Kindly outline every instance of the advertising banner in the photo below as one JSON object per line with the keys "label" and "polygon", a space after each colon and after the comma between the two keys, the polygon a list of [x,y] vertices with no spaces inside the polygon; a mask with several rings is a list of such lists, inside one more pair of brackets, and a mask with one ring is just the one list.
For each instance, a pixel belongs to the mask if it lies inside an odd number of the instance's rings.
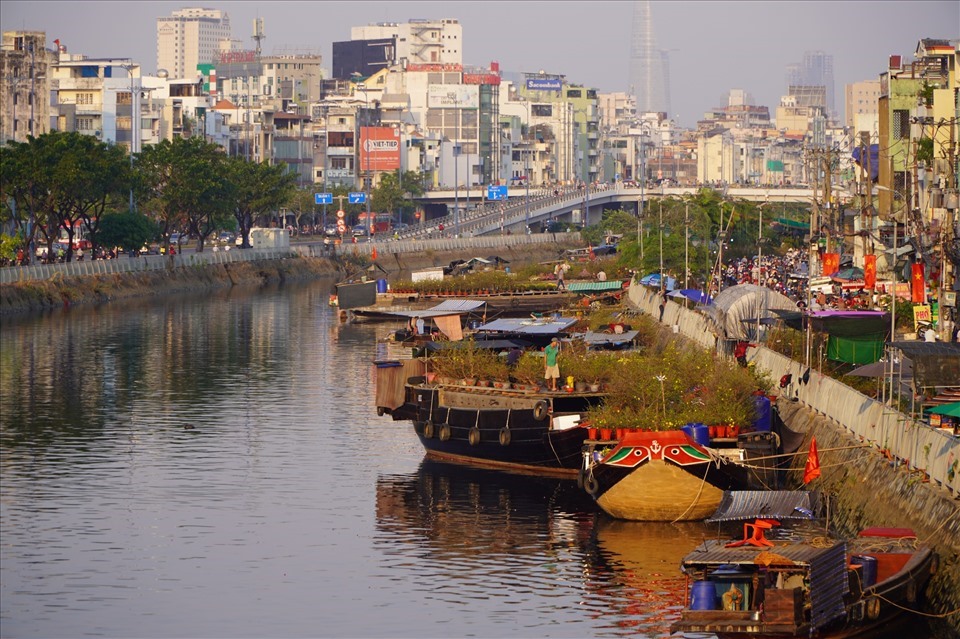
{"label": "advertising banner", "polygon": [[453,85],[436,84],[427,86],[427,108],[475,109],[479,108],[479,87],[475,85]]}
{"label": "advertising banner", "polygon": [[562,91],[562,80],[558,78],[529,78],[526,82],[526,90],[549,91]]}
{"label": "advertising banner", "polygon": [[822,257],[822,274],[826,276],[832,275],[839,270],[840,253],[824,253]]}
{"label": "advertising banner", "polygon": [[389,127],[361,127],[360,134],[361,147],[358,170],[363,171],[394,171],[400,168],[400,145],[399,130]]}

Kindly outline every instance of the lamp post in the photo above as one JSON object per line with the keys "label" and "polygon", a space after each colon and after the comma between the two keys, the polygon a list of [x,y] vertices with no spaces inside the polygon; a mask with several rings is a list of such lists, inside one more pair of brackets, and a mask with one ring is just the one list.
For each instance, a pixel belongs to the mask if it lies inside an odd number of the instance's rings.
{"label": "lamp post", "polygon": [[641,127],[640,146],[641,155],[640,186],[641,193],[638,205],[637,232],[637,239],[641,252],[641,259],[643,259],[642,222],[644,213],[645,187],[646,178],[645,165],[645,141],[646,129]]}
{"label": "lamp post", "polygon": [[459,236],[460,232],[459,222],[460,218],[459,213],[459,174],[458,170],[459,166],[460,136],[460,116],[459,101],[457,96],[453,94],[453,99],[455,107],[455,137],[453,149],[453,153],[455,173],[455,195],[454,218],[455,236]]}
{"label": "lamp post", "polygon": [[685,233],[685,260],[684,283],[684,288],[689,289],[689,264],[688,260],[689,246],[689,201],[685,201],[685,215],[684,219]]}
{"label": "lamp post", "polygon": [[[327,178],[328,168],[329,146],[328,115],[329,107],[323,104],[321,111],[324,121],[324,164],[323,179],[322,183],[324,192],[327,193]],[[325,200],[322,211],[322,223],[324,235],[326,233],[327,217],[327,205]]]}
{"label": "lamp post", "polygon": [[[530,216],[530,169],[529,146],[525,151],[525,186],[526,190],[525,199],[525,231],[528,235],[530,232],[529,222]],[[531,136],[531,126],[530,122],[531,116],[531,108],[528,100],[525,104],[527,112],[527,140],[528,146]]]}
{"label": "lamp post", "polygon": [[[758,209],[759,213],[758,230],[758,248],[757,275],[758,285],[763,286],[762,279],[762,243],[763,239],[762,234],[763,228],[762,215],[764,206],[769,202],[765,198],[765,201],[759,205]],[[760,337],[762,308],[758,311],[757,326],[757,342],[759,343]]]}
{"label": "lamp post", "polygon": [[[368,241],[370,238],[370,230],[372,222],[371,213],[371,198],[372,176],[370,172],[370,150],[368,142],[363,139],[362,130],[363,126],[361,124],[361,148],[364,153],[366,160],[366,166],[364,183],[366,194],[366,222],[364,225],[364,231]],[[368,95],[366,85],[362,83],[356,88],[364,93],[364,120],[368,120]]]}
{"label": "lamp post", "polygon": [[[139,67],[132,62],[119,65],[127,71],[130,79],[131,136],[129,156],[131,176],[131,184],[129,194],[129,210],[132,214],[135,210],[134,196],[132,179],[134,166],[134,154],[136,150],[136,129],[137,125],[134,121],[139,119],[139,94],[135,91],[133,70]],[[134,98],[136,92],[137,111],[134,110]]]}

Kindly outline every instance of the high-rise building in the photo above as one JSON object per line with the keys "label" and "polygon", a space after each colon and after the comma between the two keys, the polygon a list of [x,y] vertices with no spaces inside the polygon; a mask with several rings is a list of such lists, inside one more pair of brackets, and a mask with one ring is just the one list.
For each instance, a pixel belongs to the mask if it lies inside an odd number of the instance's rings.
{"label": "high-rise building", "polygon": [[825,103],[819,106],[824,106],[831,115],[836,114],[835,107],[835,93],[833,67],[833,56],[822,51],[804,52],[803,62],[787,65],[786,81],[787,87],[824,87]]}
{"label": "high-rise building", "polygon": [[845,117],[844,124],[849,127],[854,127],[858,131],[866,130],[872,132],[877,130],[876,125],[865,128],[862,124],[858,124],[858,120],[863,120],[863,116],[867,116],[869,121],[876,121],[879,113],[879,101],[881,93],[880,80],[870,80],[845,85]]}
{"label": "high-rise building", "polygon": [[650,4],[649,0],[637,0],[634,9],[630,61],[630,75],[631,91],[637,96],[637,113],[670,113],[669,84],[669,61],[667,53],[657,48],[653,31]]}
{"label": "high-rise building", "polygon": [[171,16],[157,18],[157,68],[166,70],[171,79],[184,78],[194,78],[197,74],[197,65],[212,63],[221,47],[221,41],[231,39],[231,28],[228,14],[222,10],[203,8],[185,8],[173,12]]}
{"label": "high-rise building", "polygon": [[351,41],[333,43],[332,65],[334,78],[346,79],[355,73],[362,77],[367,77],[393,64],[412,65],[432,64],[461,65],[463,60],[462,51],[463,29],[457,19],[428,20],[424,19],[412,19],[405,23],[384,22],[351,28]]}

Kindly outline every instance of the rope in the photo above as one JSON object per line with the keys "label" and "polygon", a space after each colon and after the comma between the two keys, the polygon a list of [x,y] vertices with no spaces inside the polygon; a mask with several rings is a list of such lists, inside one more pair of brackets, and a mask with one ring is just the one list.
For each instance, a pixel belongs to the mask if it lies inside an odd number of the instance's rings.
{"label": "rope", "polygon": [[685,511],[670,523],[676,523],[682,519],[693,507],[698,501],[702,493],[710,467],[708,462],[705,466],[705,471],[703,476],[697,494]]}

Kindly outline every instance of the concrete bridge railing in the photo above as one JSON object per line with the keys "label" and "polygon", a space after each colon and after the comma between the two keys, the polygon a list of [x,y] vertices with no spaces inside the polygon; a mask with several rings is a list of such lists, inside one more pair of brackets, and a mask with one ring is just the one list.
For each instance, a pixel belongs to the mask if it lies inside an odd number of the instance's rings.
{"label": "concrete bridge railing", "polygon": [[[747,359],[779,381],[784,374],[791,374],[794,381],[784,390],[784,395],[797,398],[799,402],[835,422],[859,440],[870,443],[910,469],[920,470],[928,474],[932,483],[941,486],[955,496],[960,495],[960,440],[943,430],[933,428],[814,370],[809,370],[809,380],[805,385],[798,382],[808,370],[803,364],[765,347],[752,347]],[[724,351],[706,317],[671,300],[667,304],[662,322],[706,348]],[[629,290],[629,300],[640,310],[654,317],[659,315],[659,291],[633,283]]]}
{"label": "concrete bridge railing", "polygon": [[371,256],[375,248],[380,253],[422,253],[428,251],[483,251],[487,253],[518,246],[543,245],[561,242],[579,244],[581,240],[580,233],[516,235],[489,235],[480,237],[390,240],[332,245],[320,243],[297,243],[288,248],[266,249],[235,249],[215,252],[210,250],[199,253],[184,253],[176,255],[155,255],[134,257],[122,256],[117,259],[6,267],[0,269],[0,285],[62,277],[91,276],[163,270],[203,265],[290,258],[295,256],[326,257],[349,255]]}

